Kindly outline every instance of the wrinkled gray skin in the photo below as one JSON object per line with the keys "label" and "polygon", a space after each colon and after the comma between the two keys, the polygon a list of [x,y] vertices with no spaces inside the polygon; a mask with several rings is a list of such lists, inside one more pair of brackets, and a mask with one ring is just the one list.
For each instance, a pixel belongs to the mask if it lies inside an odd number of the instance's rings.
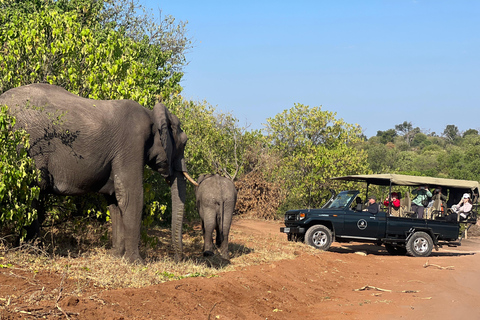
{"label": "wrinkled gray skin", "polygon": [[17,119],[17,126],[25,128],[30,135],[31,148],[29,152],[41,174],[39,184],[41,192],[62,195],[77,195],[93,192],[97,192],[105,195],[109,203],[113,231],[112,242],[112,252],[131,261],[142,261],[139,252],[140,230],[143,202],[143,172],[145,164],[162,174],[166,180],[170,182],[172,198],[172,238],[176,261],[182,259],[182,227],[186,189],[186,182],[182,174],[186,169],[184,158],[184,150],[187,139],[186,134],[181,130],[178,118],[169,112],[163,104],[157,102],[152,112],[132,100],[116,100],[106,101],[86,99],[70,93],[60,87],[46,84],[33,84],[9,90],[0,96],[0,103],[9,106],[11,112]]}
{"label": "wrinkled gray skin", "polygon": [[201,175],[197,181],[198,185],[195,189],[196,201],[197,208],[202,221],[202,228],[204,240],[204,256],[210,256],[214,254],[213,238],[213,231],[216,230],[216,245],[219,249],[222,258],[229,260],[228,247],[228,238],[237,196],[237,192],[233,182],[227,178],[216,175]]}

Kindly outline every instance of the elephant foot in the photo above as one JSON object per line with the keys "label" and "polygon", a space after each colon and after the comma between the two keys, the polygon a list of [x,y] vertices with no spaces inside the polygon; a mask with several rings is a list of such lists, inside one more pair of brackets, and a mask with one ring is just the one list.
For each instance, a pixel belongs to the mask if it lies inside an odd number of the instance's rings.
{"label": "elephant foot", "polygon": [[225,254],[221,254],[222,259],[229,261],[230,261],[229,254],[227,253]]}
{"label": "elephant foot", "polygon": [[139,254],[140,253],[132,253],[134,254],[126,255],[124,257],[129,263],[136,264],[145,264],[144,261]]}
{"label": "elephant foot", "polygon": [[121,249],[114,247],[109,250],[108,251],[109,254],[113,256],[121,258],[124,255],[125,251],[124,249]]}
{"label": "elephant foot", "polygon": [[175,253],[174,256],[174,261],[177,263],[182,261],[183,259],[183,254]]}
{"label": "elephant foot", "polygon": [[204,251],[203,254],[204,258],[205,257],[213,256],[214,254],[214,252],[210,251]]}

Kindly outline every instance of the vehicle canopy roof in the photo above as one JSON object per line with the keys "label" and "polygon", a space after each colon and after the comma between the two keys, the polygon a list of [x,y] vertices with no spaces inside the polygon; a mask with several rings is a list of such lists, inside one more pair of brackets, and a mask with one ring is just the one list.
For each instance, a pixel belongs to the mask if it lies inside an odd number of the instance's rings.
{"label": "vehicle canopy roof", "polygon": [[351,175],[332,178],[332,180],[357,181],[363,181],[369,184],[387,186],[397,185],[400,186],[415,186],[424,185],[439,186],[449,188],[468,189],[472,190],[473,194],[479,195],[480,184],[476,181],[439,178],[431,177],[394,174],[371,174],[369,175]]}

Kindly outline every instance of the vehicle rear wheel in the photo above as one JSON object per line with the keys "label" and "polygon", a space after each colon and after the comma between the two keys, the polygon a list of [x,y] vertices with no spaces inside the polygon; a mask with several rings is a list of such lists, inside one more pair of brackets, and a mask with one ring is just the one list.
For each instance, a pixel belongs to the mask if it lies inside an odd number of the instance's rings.
{"label": "vehicle rear wheel", "polygon": [[430,255],[433,249],[433,241],[431,236],[424,232],[420,231],[414,233],[408,241],[406,245],[406,249],[409,255],[416,257],[426,257]]}
{"label": "vehicle rear wheel", "polygon": [[306,244],[310,245],[318,249],[325,251],[329,249],[333,241],[332,233],[330,229],[323,225],[317,225],[310,227],[307,231],[305,235],[305,240]]}
{"label": "vehicle rear wheel", "polygon": [[387,243],[386,245],[385,243],[385,247],[388,253],[392,255],[405,255],[407,252],[406,248],[402,246],[396,246]]}

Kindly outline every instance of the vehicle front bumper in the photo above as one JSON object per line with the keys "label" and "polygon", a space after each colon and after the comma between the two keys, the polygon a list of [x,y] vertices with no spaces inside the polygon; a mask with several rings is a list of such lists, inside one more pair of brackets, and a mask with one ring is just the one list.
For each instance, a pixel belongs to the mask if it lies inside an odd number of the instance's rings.
{"label": "vehicle front bumper", "polygon": [[280,232],[288,234],[304,234],[306,230],[304,229],[306,228],[296,227],[281,227],[280,230]]}

